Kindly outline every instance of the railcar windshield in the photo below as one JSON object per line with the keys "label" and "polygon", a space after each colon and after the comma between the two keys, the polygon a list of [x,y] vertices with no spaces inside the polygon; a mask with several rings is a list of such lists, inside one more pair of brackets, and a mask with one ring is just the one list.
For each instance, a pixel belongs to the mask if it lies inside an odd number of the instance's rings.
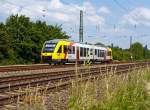
{"label": "railcar windshield", "polygon": [[55,48],[56,44],[57,43],[46,43],[44,48],[43,51],[44,52],[53,52]]}
{"label": "railcar windshield", "polygon": [[54,52],[54,50],[57,44],[60,40],[61,39],[54,39],[56,40],[52,40],[46,41],[43,49],[43,52],[52,52],[50,53]]}

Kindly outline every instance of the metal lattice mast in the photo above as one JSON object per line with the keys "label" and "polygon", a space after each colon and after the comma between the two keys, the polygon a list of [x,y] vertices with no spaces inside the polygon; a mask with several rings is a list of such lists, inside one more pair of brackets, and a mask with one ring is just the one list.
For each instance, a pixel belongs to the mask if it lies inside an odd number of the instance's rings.
{"label": "metal lattice mast", "polygon": [[84,11],[80,10],[80,22],[79,35],[79,42],[83,42],[83,12]]}

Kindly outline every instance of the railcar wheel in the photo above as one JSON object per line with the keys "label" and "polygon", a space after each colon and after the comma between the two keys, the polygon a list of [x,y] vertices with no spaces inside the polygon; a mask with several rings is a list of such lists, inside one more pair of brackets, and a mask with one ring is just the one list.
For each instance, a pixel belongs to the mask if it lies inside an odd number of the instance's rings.
{"label": "railcar wheel", "polygon": [[57,65],[56,61],[55,63],[54,61],[53,65]]}
{"label": "railcar wheel", "polygon": [[64,65],[65,65],[65,62],[61,63]]}
{"label": "railcar wheel", "polygon": [[95,60],[91,60],[91,64],[95,64]]}
{"label": "railcar wheel", "polygon": [[52,63],[50,62],[47,64],[52,65]]}
{"label": "railcar wheel", "polygon": [[60,65],[61,65],[61,62],[58,62],[55,64]]}

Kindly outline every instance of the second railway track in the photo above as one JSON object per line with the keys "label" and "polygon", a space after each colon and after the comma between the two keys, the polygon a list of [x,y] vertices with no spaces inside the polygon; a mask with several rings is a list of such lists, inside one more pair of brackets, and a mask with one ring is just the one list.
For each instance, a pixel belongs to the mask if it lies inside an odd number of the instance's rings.
{"label": "second railway track", "polygon": [[22,71],[37,70],[45,69],[58,68],[65,68],[73,66],[74,64],[60,65],[55,65],[41,64],[35,64],[33,65],[16,65],[4,66],[0,66],[0,73],[7,72],[11,72]]}
{"label": "second railway track", "polygon": [[[71,63],[73,64],[59,65],[55,65],[41,64],[26,65],[14,65],[4,66],[0,66],[0,73],[15,72],[20,71],[24,71],[37,70],[46,69],[61,68],[73,67],[75,64]],[[128,63],[126,62],[113,62],[111,63],[109,64],[117,64]],[[94,65],[105,65],[102,63],[98,63],[96,64],[91,64]],[[77,66],[82,66],[82,64],[81,64]]]}

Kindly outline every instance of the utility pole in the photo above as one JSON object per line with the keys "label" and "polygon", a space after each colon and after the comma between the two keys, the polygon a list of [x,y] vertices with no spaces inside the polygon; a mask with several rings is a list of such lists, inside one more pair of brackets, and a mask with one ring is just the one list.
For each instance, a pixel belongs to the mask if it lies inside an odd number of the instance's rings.
{"label": "utility pole", "polygon": [[130,50],[129,48],[130,52],[130,56],[132,62],[133,61],[132,50],[131,52],[132,40],[132,36],[130,36]]}
{"label": "utility pole", "polygon": [[130,36],[130,47],[131,49],[132,41],[132,36]]}
{"label": "utility pole", "polygon": [[145,45],[144,50],[144,57],[146,60],[147,56],[147,49],[148,51],[147,45]]}
{"label": "utility pole", "polygon": [[80,10],[80,21],[79,34],[79,42],[83,42],[83,12],[84,11]]}

